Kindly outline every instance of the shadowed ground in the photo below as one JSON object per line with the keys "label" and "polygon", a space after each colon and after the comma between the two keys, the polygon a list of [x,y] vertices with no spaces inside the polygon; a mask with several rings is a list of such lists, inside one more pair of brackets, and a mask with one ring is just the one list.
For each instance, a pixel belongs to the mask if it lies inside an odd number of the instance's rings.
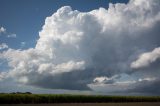
{"label": "shadowed ground", "polygon": [[55,104],[1,104],[1,106],[160,106],[160,102],[156,103],[69,103]]}

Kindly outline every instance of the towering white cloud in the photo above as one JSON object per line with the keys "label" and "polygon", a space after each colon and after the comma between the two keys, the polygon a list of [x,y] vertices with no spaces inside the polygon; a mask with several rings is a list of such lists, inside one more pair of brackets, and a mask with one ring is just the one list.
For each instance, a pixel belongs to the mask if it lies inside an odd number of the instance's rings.
{"label": "towering white cloud", "polygon": [[[131,0],[126,4],[120,3],[114,4],[110,3],[108,9],[102,8],[97,9],[89,12],[81,12],[77,10],[72,10],[71,6],[65,6],[59,9],[51,16],[46,18],[45,23],[42,29],[39,33],[39,38],[35,47],[25,50],[19,50],[9,49],[1,53],[0,57],[7,60],[10,68],[8,75],[17,81],[26,84],[48,88],[61,89],[90,89],[88,84],[93,83],[93,80],[100,82],[109,83],[114,82],[111,77],[124,73],[130,73],[133,69],[129,66],[135,58],[143,51],[155,48],[160,45],[158,38],[160,33],[159,29],[160,23],[160,0]],[[106,76],[104,77],[98,77],[100,76]],[[146,61],[150,61],[149,59]]]}

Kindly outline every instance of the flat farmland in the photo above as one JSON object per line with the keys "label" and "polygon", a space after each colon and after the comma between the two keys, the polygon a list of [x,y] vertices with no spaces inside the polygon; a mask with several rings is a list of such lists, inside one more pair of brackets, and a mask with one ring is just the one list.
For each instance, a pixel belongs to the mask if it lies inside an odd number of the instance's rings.
{"label": "flat farmland", "polygon": [[152,103],[147,102],[143,102],[141,103],[67,103],[53,104],[1,104],[0,106],[160,106],[160,102]]}
{"label": "flat farmland", "polygon": [[60,95],[50,94],[0,94],[0,106],[160,106],[160,97],[158,96],[113,96],[95,95],[69,95],[65,94]]}

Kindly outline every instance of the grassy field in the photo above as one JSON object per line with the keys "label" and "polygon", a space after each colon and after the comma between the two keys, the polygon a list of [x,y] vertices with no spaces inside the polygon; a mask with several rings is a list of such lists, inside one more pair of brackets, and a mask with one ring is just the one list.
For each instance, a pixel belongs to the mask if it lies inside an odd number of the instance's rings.
{"label": "grassy field", "polygon": [[155,102],[157,103],[146,103],[142,102],[144,103],[68,103],[54,104],[1,104],[1,106],[160,106],[160,103]]}
{"label": "grassy field", "polygon": [[107,96],[85,95],[61,95],[43,94],[0,94],[0,104],[34,104],[57,103],[119,103],[137,102],[160,102],[160,97],[152,97],[134,96]]}

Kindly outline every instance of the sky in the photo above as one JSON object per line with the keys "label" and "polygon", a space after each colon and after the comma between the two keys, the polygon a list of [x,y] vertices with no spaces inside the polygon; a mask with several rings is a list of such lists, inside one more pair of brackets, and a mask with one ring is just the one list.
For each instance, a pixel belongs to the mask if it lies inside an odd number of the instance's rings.
{"label": "sky", "polygon": [[91,0],[22,0],[0,0],[0,82],[0,92],[20,92],[47,93],[92,94],[115,95],[160,95],[160,85],[159,87],[160,79],[160,36],[160,0]]}

